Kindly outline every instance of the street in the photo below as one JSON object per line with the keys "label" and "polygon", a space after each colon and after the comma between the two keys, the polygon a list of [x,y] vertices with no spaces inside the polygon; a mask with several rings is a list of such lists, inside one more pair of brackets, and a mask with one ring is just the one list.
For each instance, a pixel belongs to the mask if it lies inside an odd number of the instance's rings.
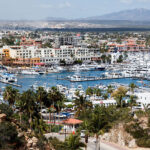
{"label": "street", "polygon": [[[118,146],[111,144],[109,144],[105,142],[100,142],[100,150],[127,150],[124,148],[122,148]],[[46,138],[53,137],[55,137],[62,141],[64,141],[65,137],[65,135],[64,134],[54,133],[47,133],[49,134],[45,134]],[[87,148],[86,150],[95,150],[96,146],[95,139],[91,137],[90,137],[88,141]],[[83,138],[80,140],[83,142],[85,142],[85,139]]]}

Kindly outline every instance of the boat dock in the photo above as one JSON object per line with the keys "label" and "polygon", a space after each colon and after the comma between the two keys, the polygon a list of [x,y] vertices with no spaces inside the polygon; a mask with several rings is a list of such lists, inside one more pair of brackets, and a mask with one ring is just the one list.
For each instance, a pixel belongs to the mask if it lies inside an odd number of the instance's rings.
{"label": "boat dock", "polygon": [[92,78],[84,78],[74,79],[70,79],[70,82],[78,82],[91,81],[103,80],[107,80],[118,79],[130,78],[132,77],[96,77]]}
{"label": "boat dock", "polygon": [[7,84],[18,87],[22,87],[22,86],[14,83],[8,82],[7,82],[0,80],[1,83]]}
{"label": "boat dock", "polygon": [[80,76],[74,76],[76,77],[66,78],[57,78],[57,80],[67,80],[71,82],[83,82],[90,81],[105,80],[120,79],[129,78],[133,78],[130,76],[107,76],[103,77],[103,76],[98,77],[94,77],[88,76],[90,77]]}

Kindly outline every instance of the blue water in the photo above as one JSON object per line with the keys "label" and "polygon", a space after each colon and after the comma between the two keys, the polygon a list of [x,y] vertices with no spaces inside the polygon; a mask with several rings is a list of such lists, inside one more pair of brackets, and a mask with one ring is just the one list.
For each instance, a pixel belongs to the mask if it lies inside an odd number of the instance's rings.
{"label": "blue water", "polygon": [[[71,86],[77,87],[78,85],[82,85],[85,90],[88,86],[93,86],[102,84],[107,85],[108,85],[113,82],[115,82],[125,84],[129,84],[133,82],[134,83],[139,86],[143,86],[142,85],[138,80],[129,79],[122,79],[104,80],[93,81],[79,82],[72,82],[65,80],[58,80],[58,78],[64,78],[68,76],[78,75],[81,76],[92,76],[99,77],[105,71],[86,71],[82,72],[68,72],[54,73],[43,75],[19,75],[17,76],[18,80],[18,83],[16,83],[23,86],[20,88],[14,87],[16,88],[20,90],[20,91],[24,91],[30,88],[31,88],[31,86],[35,84],[39,86],[43,86],[45,83],[47,87],[50,87],[55,86],[59,84],[69,87],[73,87]],[[8,85],[0,83],[0,86],[3,90],[3,88]],[[143,81],[144,84],[149,85],[150,81]]]}

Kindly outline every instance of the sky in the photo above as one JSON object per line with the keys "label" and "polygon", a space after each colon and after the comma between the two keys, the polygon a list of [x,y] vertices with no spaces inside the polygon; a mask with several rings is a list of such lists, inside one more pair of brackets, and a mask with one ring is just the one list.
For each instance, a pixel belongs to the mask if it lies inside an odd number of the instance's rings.
{"label": "sky", "polygon": [[81,18],[89,17],[94,16],[98,16],[109,13],[123,10],[139,8],[143,8],[150,9],[150,0],[0,0],[0,20],[41,20],[45,19],[49,17],[57,17],[70,19]]}

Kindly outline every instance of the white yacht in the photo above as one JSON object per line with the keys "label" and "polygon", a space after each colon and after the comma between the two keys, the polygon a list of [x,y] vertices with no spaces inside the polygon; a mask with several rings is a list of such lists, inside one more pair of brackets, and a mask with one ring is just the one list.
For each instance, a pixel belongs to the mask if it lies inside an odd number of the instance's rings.
{"label": "white yacht", "polygon": [[22,70],[21,74],[28,75],[39,75],[39,73],[34,70]]}
{"label": "white yacht", "polygon": [[2,73],[0,76],[1,76],[1,80],[4,82],[17,82],[17,79],[15,75],[13,74],[6,73]]}

